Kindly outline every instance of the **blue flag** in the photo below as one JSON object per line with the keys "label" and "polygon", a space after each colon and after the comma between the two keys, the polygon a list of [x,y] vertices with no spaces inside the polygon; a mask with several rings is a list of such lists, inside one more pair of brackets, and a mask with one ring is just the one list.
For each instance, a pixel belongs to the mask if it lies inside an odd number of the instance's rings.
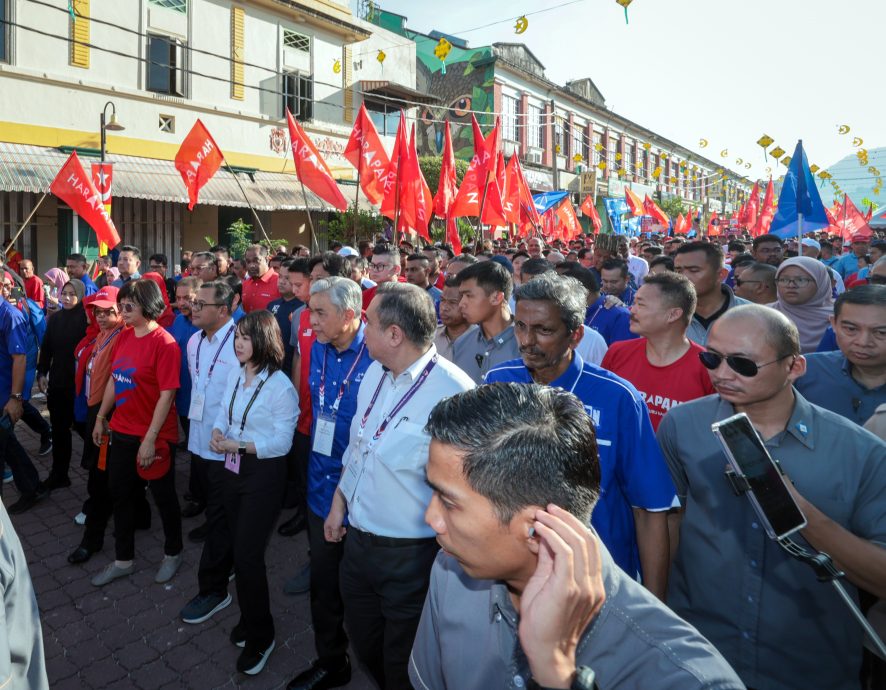
{"label": "blue flag", "polygon": [[569,195],[567,191],[553,191],[533,195],[533,201],[538,214],[541,215],[555,206],[564,198]]}
{"label": "blue flag", "polygon": [[802,229],[803,233],[829,227],[827,216],[802,146],[802,141],[798,141],[786,175],[779,198],[777,210],[770,227],[769,232],[784,239],[798,236],[798,216],[802,213]]}

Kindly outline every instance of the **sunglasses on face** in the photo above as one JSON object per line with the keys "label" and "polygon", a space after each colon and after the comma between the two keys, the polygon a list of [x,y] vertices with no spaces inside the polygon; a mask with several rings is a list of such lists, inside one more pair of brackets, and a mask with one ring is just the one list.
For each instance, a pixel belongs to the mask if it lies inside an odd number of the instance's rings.
{"label": "sunglasses on face", "polygon": [[729,367],[738,374],[744,377],[751,378],[756,376],[761,368],[778,362],[793,355],[784,355],[775,360],[765,363],[759,364],[748,358],[740,356],[725,356],[711,351],[699,352],[699,358],[704,367],[712,371],[718,368],[724,359]]}
{"label": "sunglasses on face", "polygon": [[124,303],[120,303],[121,310],[126,313],[132,313],[138,307],[135,304],[128,302]]}

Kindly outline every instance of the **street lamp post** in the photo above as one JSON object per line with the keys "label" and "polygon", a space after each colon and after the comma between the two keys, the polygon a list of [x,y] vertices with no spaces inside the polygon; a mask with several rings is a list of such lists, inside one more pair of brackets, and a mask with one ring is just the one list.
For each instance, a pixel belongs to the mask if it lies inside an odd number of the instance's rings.
{"label": "street lamp post", "polygon": [[[121,131],[126,128],[117,120],[115,104],[109,100],[105,105],[100,116],[100,139],[101,163],[104,163],[106,152],[106,131]],[[109,105],[111,108],[110,120],[106,122],[107,112]]]}

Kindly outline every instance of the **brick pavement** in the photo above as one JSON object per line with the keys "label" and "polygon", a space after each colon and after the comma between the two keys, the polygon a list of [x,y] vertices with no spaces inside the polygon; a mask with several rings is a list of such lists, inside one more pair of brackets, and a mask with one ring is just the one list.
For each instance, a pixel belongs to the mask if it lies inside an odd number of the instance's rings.
{"label": "brick pavement", "polygon": [[[109,527],[103,551],[81,566],[67,564],[67,555],[78,546],[83,528],[72,522],[86,496],[86,472],[79,468],[80,440],[76,437],[71,473],[72,488],[57,490],[28,512],[11,517],[25,550],[40,609],[49,681],[53,690],[189,688],[200,690],[215,688],[244,688],[260,690],[284,687],[296,672],[307,666],[314,656],[308,596],[291,597],[282,593],[283,582],[307,561],[306,535],[285,538],[273,533],[267,552],[268,576],[278,644],[263,672],[253,679],[235,671],[238,650],[227,638],[239,615],[235,587],[230,586],[235,602],[208,622],[194,626],[181,623],[177,612],[196,592],[196,570],[202,547],[185,539],[184,562],[174,580],[162,586],[152,581],[162,556],[162,528],[155,508],[151,530],[136,532],[136,574],[100,588],[92,586],[89,579],[113,558],[113,522]],[[39,438],[20,422],[15,431],[37,466],[41,479],[47,475],[52,456],[37,457]],[[180,452],[176,482],[180,496],[187,484],[187,464]],[[357,668],[349,689],[360,690],[375,687]],[[4,504],[9,505],[19,497],[12,483],[4,487]],[[185,533],[202,522],[202,516],[183,520]],[[32,401],[43,412],[42,400]]]}

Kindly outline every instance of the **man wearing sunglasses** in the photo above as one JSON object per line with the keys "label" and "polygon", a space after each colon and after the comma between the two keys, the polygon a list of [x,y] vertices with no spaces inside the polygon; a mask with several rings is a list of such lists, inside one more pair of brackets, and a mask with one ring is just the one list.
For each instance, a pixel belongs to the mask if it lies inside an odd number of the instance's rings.
{"label": "man wearing sunglasses", "polygon": [[743,269],[740,275],[736,276],[734,280],[735,287],[734,291],[735,295],[750,302],[758,304],[769,304],[776,301],[777,295],[775,279],[776,269],[769,264],[753,263]]}
{"label": "man wearing sunglasses", "polygon": [[787,555],[765,532],[746,496],[736,496],[724,474],[726,459],[710,425],[740,412],[746,413],[774,458],[790,479],[788,483],[809,524],[799,533],[813,548],[828,553],[846,576],[854,597],[859,586],[882,598],[886,595],[886,515],[881,508],[886,489],[886,444],[850,421],[807,401],[792,385],[807,371],[796,326],[780,313],[756,304],[731,309],[712,326],[703,360],[717,394],[676,406],[664,416],[657,433],[685,512],[680,526],[678,547],[669,579],[668,603],[675,612],[700,630],[723,654],[749,688],[760,690],[809,687],[858,688],[863,632],[835,592],[817,579],[814,570]]}

